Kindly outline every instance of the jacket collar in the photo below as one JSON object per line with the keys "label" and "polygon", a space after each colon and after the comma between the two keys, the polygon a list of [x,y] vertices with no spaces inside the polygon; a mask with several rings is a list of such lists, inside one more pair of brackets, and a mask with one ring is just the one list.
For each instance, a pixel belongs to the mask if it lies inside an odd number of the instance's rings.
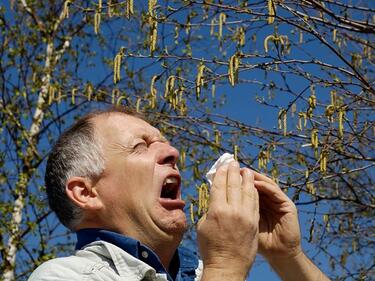
{"label": "jacket collar", "polygon": [[[77,239],[76,250],[81,249],[85,247],[89,244],[96,241],[104,241],[114,245],[120,248],[128,254],[148,265],[156,271],[156,273],[162,274],[166,274],[169,281],[176,280],[190,280],[189,276],[191,277],[195,276],[195,270],[198,265],[198,259],[197,254],[189,249],[180,247],[176,252],[172,260],[169,269],[169,273],[162,265],[159,258],[151,249],[134,239],[111,231],[94,228],[82,229],[77,232]],[[118,271],[121,271],[122,265],[124,261],[123,259],[118,259],[118,253],[117,256],[105,242],[108,253],[113,260]]]}

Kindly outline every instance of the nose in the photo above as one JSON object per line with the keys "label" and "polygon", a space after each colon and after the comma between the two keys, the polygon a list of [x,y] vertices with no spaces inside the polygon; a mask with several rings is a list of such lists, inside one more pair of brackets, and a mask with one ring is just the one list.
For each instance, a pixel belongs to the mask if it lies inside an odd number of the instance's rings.
{"label": "nose", "polygon": [[158,156],[157,160],[158,164],[163,165],[170,165],[173,167],[175,166],[177,162],[179,157],[179,153],[177,149],[169,144],[167,143],[160,143],[158,152]]}

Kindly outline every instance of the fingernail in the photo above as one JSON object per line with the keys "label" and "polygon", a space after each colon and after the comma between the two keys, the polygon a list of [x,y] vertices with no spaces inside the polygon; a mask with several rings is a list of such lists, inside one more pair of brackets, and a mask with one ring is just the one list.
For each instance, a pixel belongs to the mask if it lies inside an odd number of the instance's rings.
{"label": "fingernail", "polygon": [[229,164],[233,167],[239,167],[239,163],[237,161],[233,161]]}

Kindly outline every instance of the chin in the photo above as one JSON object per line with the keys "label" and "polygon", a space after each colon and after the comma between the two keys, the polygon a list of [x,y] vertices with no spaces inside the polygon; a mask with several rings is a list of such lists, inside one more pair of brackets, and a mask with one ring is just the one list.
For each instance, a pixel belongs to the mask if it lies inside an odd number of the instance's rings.
{"label": "chin", "polygon": [[176,235],[181,236],[185,233],[188,227],[186,218],[185,213],[181,210],[175,210],[171,211],[168,211],[169,215],[163,214],[165,216],[161,216],[158,218],[162,218],[164,219],[159,219],[159,228],[164,232],[169,235],[176,236]]}

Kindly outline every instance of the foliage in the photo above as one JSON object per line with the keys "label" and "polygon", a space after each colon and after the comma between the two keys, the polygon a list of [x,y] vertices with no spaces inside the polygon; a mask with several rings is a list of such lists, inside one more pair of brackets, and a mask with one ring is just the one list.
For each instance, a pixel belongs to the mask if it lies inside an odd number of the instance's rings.
{"label": "foliage", "polygon": [[[144,112],[181,151],[181,169],[192,178],[184,184],[200,187],[191,191],[193,218],[207,207],[202,199],[207,192],[207,187],[202,185],[205,172],[217,156],[225,151],[234,152],[241,163],[268,174],[274,178],[311,220],[306,239],[320,249],[319,258],[327,259],[332,269],[330,275],[338,280],[364,280],[374,272],[373,216],[375,207],[374,190],[374,59],[375,7],[371,1],[294,0],[242,1],[165,1],[149,0],[147,5],[142,1],[45,1],[21,0],[2,4],[0,14],[1,49],[0,71],[1,95],[0,108],[1,128],[0,193],[0,271],[4,280],[23,280],[41,262],[72,249],[69,236],[46,206],[42,179],[46,156],[57,135],[76,118],[91,109],[113,104],[131,105]],[[238,100],[230,117],[226,108]],[[258,122],[251,119],[258,114]],[[268,124],[272,117],[274,127]]]}

